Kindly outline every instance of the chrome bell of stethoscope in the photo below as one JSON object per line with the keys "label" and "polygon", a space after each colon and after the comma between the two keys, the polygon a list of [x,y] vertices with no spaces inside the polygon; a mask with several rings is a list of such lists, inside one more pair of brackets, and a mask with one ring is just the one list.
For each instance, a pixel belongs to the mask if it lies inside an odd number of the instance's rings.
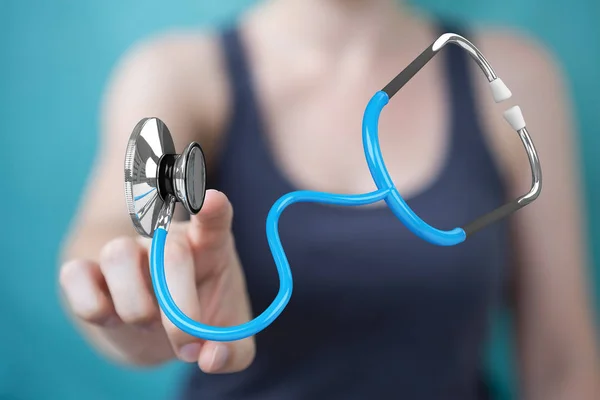
{"label": "chrome bell of stethoscope", "polygon": [[175,203],[179,202],[191,214],[197,214],[203,205],[206,187],[206,167],[204,154],[199,144],[195,142],[190,143],[181,154],[177,154],[172,137],[166,125],[159,118],[144,118],[135,127],[128,142],[125,160],[125,196],[129,214],[138,233],[145,237],[152,238],[156,227],[169,225],[173,214]]}

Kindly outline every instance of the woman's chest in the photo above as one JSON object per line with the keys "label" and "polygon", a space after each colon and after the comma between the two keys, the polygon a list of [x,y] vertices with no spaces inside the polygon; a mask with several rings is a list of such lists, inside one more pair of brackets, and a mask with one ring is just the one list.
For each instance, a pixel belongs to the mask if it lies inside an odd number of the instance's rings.
{"label": "woman's chest", "polygon": [[[262,84],[255,107],[260,126],[260,139],[274,165],[282,177],[295,187],[312,190],[342,193],[355,193],[373,190],[374,186],[365,159],[361,129],[366,105],[377,90],[377,84],[368,85],[359,81],[341,81],[336,83],[302,89],[271,88],[268,81]],[[379,140],[388,170],[401,192],[410,195],[423,189],[439,175],[449,154],[452,140],[452,114],[446,97],[447,87],[440,83],[439,68],[424,72],[419,81],[402,91],[385,110],[379,119]]]}

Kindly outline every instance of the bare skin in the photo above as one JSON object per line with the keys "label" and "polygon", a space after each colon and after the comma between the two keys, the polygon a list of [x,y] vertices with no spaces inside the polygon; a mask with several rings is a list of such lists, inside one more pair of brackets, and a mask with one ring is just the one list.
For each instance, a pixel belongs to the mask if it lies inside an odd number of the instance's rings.
{"label": "bare skin", "polygon": [[[166,122],[180,146],[194,140],[203,144],[209,168],[219,159],[221,141],[231,110],[229,86],[217,37],[208,33],[176,32],[147,40],[130,51],[118,67],[107,92],[103,116],[103,144],[90,185],[66,245],[59,278],[66,306],[91,343],[106,355],[126,364],[155,365],[176,358],[197,363],[204,372],[223,373],[243,370],[254,360],[254,338],[226,344],[200,341],[179,331],[159,312],[148,278],[147,241],[138,239],[123,207],[122,158],[130,131],[143,116],[158,116]],[[389,0],[365,1],[275,0],[261,4],[243,19],[242,28],[270,148],[283,174],[299,188],[355,194],[375,189],[363,158],[360,128],[366,101],[436,38],[432,23]],[[522,108],[542,160],[544,172],[544,192],[534,205],[517,213],[513,219],[517,267],[514,292],[522,394],[525,399],[597,399],[599,371],[585,270],[587,263],[576,156],[576,137],[562,75],[549,55],[535,43],[513,33],[489,30],[471,36],[513,92],[514,102]],[[189,222],[173,223],[166,251],[167,278],[175,300],[193,318],[212,325],[235,325],[251,318],[243,273],[231,233],[232,207],[223,193],[209,190],[203,210]],[[380,121],[380,137],[386,163],[400,192],[408,196],[428,186],[439,174],[446,156],[448,137],[447,85],[440,63],[434,61],[395,97]],[[530,184],[529,164],[517,136],[502,119],[501,112],[511,105],[494,105],[485,78],[473,69],[487,141],[513,198],[526,192]]]}

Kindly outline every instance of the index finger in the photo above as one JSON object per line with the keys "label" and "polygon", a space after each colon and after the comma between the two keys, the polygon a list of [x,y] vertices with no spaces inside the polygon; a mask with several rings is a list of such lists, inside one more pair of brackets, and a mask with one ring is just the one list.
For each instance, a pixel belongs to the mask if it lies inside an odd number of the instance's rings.
{"label": "index finger", "polygon": [[[174,301],[183,313],[196,321],[200,321],[202,314],[198,296],[193,256],[189,245],[183,235],[175,235],[166,241],[165,252],[165,274],[169,291]],[[172,323],[161,308],[161,316],[164,327],[174,351],[181,360],[187,362],[197,362],[203,341],[182,331]]]}

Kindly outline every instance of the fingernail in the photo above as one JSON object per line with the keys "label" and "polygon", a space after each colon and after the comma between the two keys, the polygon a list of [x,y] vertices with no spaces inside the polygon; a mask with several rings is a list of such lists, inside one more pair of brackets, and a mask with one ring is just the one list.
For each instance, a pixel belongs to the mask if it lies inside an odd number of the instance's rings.
{"label": "fingernail", "polygon": [[200,352],[202,346],[198,343],[191,343],[181,347],[179,351],[179,357],[182,361],[190,363],[197,362]]}
{"label": "fingernail", "polygon": [[225,365],[229,354],[229,350],[228,347],[222,344],[217,344],[214,348],[212,352],[211,359],[209,365],[210,365],[209,370],[212,372],[217,372],[222,369]]}

